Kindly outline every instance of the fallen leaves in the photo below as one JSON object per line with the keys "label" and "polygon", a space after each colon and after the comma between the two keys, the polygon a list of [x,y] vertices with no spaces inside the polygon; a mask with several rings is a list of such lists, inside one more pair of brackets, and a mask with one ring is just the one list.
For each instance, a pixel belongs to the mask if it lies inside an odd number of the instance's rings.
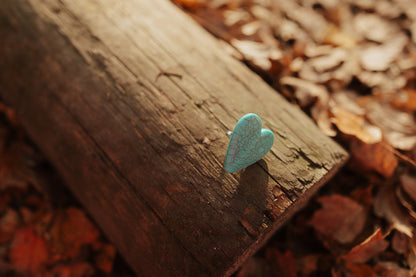
{"label": "fallen leaves", "polygon": [[[55,276],[82,277],[107,275],[112,272],[116,251],[112,245],[103,241],[99,231],[81,208],[62,204],[69,198],[67,191],[61,192],[58,187],[62,185],[56,181],[52,184],[46,183],[49,177],[51,181],[56,179],[52,172],[41,169],[42,160],[37,152],[27,142],[20,129],[11,132],[9,124],[0,112],[0,141],[7,141],[0,149],[0,276],[27,276],[44,277]],[[50,203],[51,197],[61,208],[56,208]],[[47,186],[54,186],[54,194],[46,194],[51,189]],[[0,104],[0,110],[8,110]],[[10,116],[14,116],[13,112],[9,112]]]}
{"label": "fallen leaves", "polygon": [[369,170],[373,170],[377,172],[383,176],[387,178],[392,177],[399,163],[398,159],[395,155],[390,149],[388,145],[384,144],[383,142],[371,144],[367,144],[362,142],[357,139],[352,139],[350,143],[350,148],[353,160],[352,161],[354,167]]}
{"label": "fallen leaves", "polygon": [[378,143],[382,141],[382,133],[380,128],[371,125],[367,123],[363,117],[350,112],[340,107],[335,107],[331,110],[333,114],[332,121],[343,134],[354,136],[358,139],[363,143],[368,144],[373,144]]}
{"label": "fallen leaves", "polygon": [[374,211],[377,216],[385,218],[391,225],[395,229],[410,237],[414,236],[413,235],[413,228],[406,213],[403,210],[400,203],[397,198],[394,191],[395,188],[393,184],[387,184],[381,188],[375,198],[374,203]]}
{"label": "fallen leaves", "polygon": [[61,259],[74,258],[79,255],[82,246],[94,243],[98,238],[99,232],[86,216],[83,211],[76,208],[71,207],[65,210],[58,210],[53,224],[50,231],[53,244],[54,250],[60,253]]}
{"label": "fallen leaves", "polygon": [[347,261],[352,263],[361,264],[366,262],[373,258],[378,254],[386,250],[389,245],[389,241],[385,241],[380,229],[377,229],[374,233],[363,242],[358,245],[354,247],[349,251],[347,255],[343,256],[343,259]]}
{"label": "fallen leaves", "polygon": [[20,220],[19,215],[14,209],[8,209],[3,215],[0,219],[0,243],[4,243],[9,241],[13,236],[17,229],[20,225],[21,224]]}
{"label": "fallen leaves", "polygon": [[392,63],[397,59],[399,54],[403,51],[403,49],[407,43],[407,37],[403,34],[398,36],[396,34],[392,39],[381,45],[374,45],[368,46],[362,49],[360,53],[360,61],[363,68],[368,71],[383,71],[387,70]]}
{"label": "fallen leaves", "polygon": [[9,256],[11,264],[19,271],[21,271],[25,274],[35,275],[39,271],[45,266],[48,261],[49,257],[49,249],[47,244],[45,240],[34,232],[34,228],[30,226],[21,229],[15,233],[14,237],[11,243]]}
{"label": "fallen leaves", "polygon": [[322,204],[322,208],[314,213],[310,223],[316,231],[343,244],[352,242],[363,229],[366,218],[366,212],[364,207],[352,199],[339,195],[334,195],[330,196],[323,196],[317,199]]}

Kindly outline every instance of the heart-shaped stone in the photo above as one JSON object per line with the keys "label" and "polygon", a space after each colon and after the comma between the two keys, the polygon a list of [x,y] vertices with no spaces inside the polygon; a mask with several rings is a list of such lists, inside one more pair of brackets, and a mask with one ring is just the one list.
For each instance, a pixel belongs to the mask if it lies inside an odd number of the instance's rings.
{"label": "heart-shaped stone", "polygon": [[225,158],[224,169],[228,172],[234,172],[242,169],[262,159],[270,150],[274,141],[274,135],[270,130],[261,128],[262,124],[261,119],[255,114],[250,113],[243,116],[237,123],[232,133]]}

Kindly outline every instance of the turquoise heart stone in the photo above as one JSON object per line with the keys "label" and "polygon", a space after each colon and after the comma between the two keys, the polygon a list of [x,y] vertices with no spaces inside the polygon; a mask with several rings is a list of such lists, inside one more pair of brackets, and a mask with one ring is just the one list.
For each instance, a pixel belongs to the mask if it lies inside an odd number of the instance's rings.
{"label": "turquoise heart stone", "polygon": [[225,158],[224,168],[226,171],[231,173],[242,169],[250,165],[255,163],[264,157],[270,150],[274,141],[274,135],[270,130],[261,128],[262,124],[261,119],[256,114],[250,113],[243,116],[237,123],[232,133]]}

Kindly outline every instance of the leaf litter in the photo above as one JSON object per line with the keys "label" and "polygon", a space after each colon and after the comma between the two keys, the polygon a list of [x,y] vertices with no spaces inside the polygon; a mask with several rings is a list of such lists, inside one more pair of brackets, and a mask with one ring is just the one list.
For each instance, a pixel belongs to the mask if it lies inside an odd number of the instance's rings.
{"label": "leaf litter", "polygon": [[0,103],[0,276],[16,277],[25,276],[45,277],[60,276],[80,277],[97,276],[133,276],[130,270],[120,259],[116,259],[116,250],[113,245],[107,242],[100,231],[70,194],[39,152],[26,138],[12,110]]}
{"label": "leaf litter", "polygon": [[235,58],[244,62],[291,102],[298,105],[313,118],[317,125],[325,134],[334,138],[348,150],[351,156],[349,163],[317,195],[308,206],[290,220],[235,276],[259,276],[416,276],[416,103],[416,2],[408,0],[274,0],[228,0],[214,1],[202,0],[194,1],[172,0],[218,38],[228,43],[225,48]]}

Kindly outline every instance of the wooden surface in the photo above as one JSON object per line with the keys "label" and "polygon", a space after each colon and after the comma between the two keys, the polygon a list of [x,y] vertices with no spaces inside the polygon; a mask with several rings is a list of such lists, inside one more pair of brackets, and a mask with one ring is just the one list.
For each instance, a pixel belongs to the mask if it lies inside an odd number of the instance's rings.
{"label": "wooden surface", "polygon": [[[14,108],[31,137],[61,174],[66,182],[139,276],[218,276],[229,275],[305,202],[348,158],[343,149],[321,133],[307,116],[286,101],[246,67],[225,54],[216,40],[167,0],[105,0],[3,0],[0,6],[0,96]],[[264,128],[271,129],[275,135],[275,142],[271,152],[262,161],[244,170],[229,175],[222,168],[229,138],[226,133],[233,128],[240,117],[249,112],[257,113],[262,119]],[[164,71],[169,71],[180,75],[158,74]]]}

